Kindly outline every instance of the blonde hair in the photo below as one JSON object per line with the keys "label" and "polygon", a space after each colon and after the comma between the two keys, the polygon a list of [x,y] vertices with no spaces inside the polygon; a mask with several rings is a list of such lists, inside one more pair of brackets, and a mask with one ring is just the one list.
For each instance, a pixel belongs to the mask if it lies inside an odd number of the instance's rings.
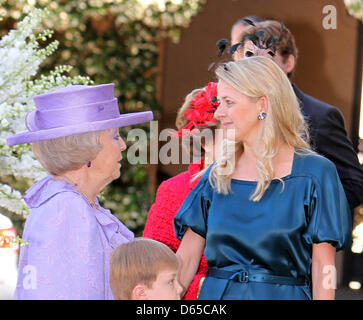
{"label": "blonde hair", "polygon": [[110,286],[115,300],[130,300],[132,297],[132,292],[137,284],[144,284],[150,289],[158,276],[159,272],[167,268],[178,269],[179,263],[175,253],[169,247],[162,243],[151,239],[143,238],[135,238],[133,241],[119,245],[112,253],[110,257]]}
{"label": "blonde hair", "polygon": [[[261,127],[255,148],[255,152],[257,157],[257,165],[258,179],[256,188],[250,199],[255,202],[260,200],[274,178],[274,169],[272,164],[272,160],[278,151],[278,145],[281,140],[289,146],[294,147],[296,152],[303,155],[312,152],[308,143],[308,131],[303,116],[300,111],[297,98],[287,77],[277,64],[270,59],[262,56],[243,58],[235,62],[230,62],[218,67],[216,71],[217,77],[225,82],[244,95],[253,98],[266,97],[268,102],[268,113]],[[219,193],[229,194],[231,178],[234,170],[224,170],[228,167],[231,167],[230,163],[236,160],[243,152],[243,147],[237,143],[237,152],[227,152],[222,159],[217,159],[210,172],[209,179],[212,186],[216,188]],[[279,180],[283,183],[283,179]]]}
{"label": "blonde hair", "polygon": [[192,100],[193,99],[197,96],[199,92],[203,90],[205,88],[199,88],[191,91],[185,98],[183,105],[178,109],[175,123],[176,127],[178,130],[182,128],[186,125],[187,125],[189,121],[186,118],[184,114],[186,110],[190,108],[190,104]]}
{"label": "blonde hair", "polygon": [[95,131],[82,134],[73,135],[35,142],[32,144],[33,152],[43,167],[52,175],[61,175],[70,170],[76,170],[95,158],[102,147],[99,142],[99,138],[101,131]]}

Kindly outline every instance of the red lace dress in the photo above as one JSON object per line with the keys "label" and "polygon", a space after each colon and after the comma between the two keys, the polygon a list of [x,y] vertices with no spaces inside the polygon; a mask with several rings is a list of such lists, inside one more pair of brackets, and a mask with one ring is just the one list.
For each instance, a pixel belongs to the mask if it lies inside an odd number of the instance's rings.
{"label": "red lace dress", "polygon": [[[181,205],[189,193],[195,186],[199,180],[191,182],[192,176],[203,168],[203,163],[193,163],[188,166],[188,171],[183,172],[176,176],[162,182],[157,190],[155,202],[151,207],[149,211],[144,231],[143,232],[143,237],[150,238],[161,242],[167,245],[175,252],[176,252],[181,242],[176,238],[173,226],[173,219]],[[207,265],[204,255],[203,255],[197,272],[183,298],[185,300],[196,300],[200,279],[205,276]]]}

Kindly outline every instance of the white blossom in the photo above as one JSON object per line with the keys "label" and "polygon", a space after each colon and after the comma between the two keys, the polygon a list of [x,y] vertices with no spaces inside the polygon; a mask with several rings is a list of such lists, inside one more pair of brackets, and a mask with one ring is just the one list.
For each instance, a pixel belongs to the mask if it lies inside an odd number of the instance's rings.
{"label": "white blossom", "polygon": [[[6,137],[26,130],[25,123],[25,116],[27,112],[35,108],[32,96],[71,84],[82,83],[86,84],[91,82],[88,77],[79,77],[70,78],[62,74],[71,70],[72,66],[58,66],[48,75],[42,75],[35,79],[41,63],[57,49],[58,42],[54,41],[44,48],[40,48],[38,41],[43,41],[51,37],[52,31],[48,30],[35,34],[35,29],[39,27],[42,20],[49,13],[47,10],[33,9],[18,25],[17,29],[12,30],[0,40],[0,176],[12,176],[16,178],[28,179],[34,182],[44,177],[46,173],[32,153],[29,144],[9,147],[6,143]],[[0,206],[10,211],[25,216],[28,210],[21,193],[8,185],[0,183]]]}
{"label": "white blossom", "polygon": [[357,19],[363,22],[363,0],[344,0],[345,6],[346,6],[349,13],[351,15]]}

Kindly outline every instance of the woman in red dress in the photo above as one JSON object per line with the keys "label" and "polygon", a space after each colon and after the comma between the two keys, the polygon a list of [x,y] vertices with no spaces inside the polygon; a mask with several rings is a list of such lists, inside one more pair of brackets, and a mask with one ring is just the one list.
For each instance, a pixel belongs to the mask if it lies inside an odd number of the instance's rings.
{"label": "woman in red dress", "polygon": [[[189,193],[195,186],[198,182],[200,177],[193,179],[193,176],[211,164],[214,160],[217,146],[219,145],[220,135],[217,133],[218,123],[214,117],[214,112],[218,106],[217,98],[216,83],[211,82],[204,88],[193,90],[185,99],[183,106],[179,109],[176,120],[176,126],[178,129],[177,136],[182,137],[190,135],[192,139],[188,140],[194,141],[198,140],[200,132],[204,129],[209,129],[212,134],[212,139],[205,138],[202,144],[201,160],[194,162],[189,165],[188,170],[162,182],[157,190],[155,202],[151,207],[149,211],[144,231],[142,236],[159,241],[167,245],[175,252],[179,249],[180,241],[176,238],[173,226],[173,220],[175,215],[183,202]],[[207,268],[207,264],[204,255],[203,255],[197,272],[183,298],[186,300],[196,300],[199,290],[202,278],[204,278]]]}

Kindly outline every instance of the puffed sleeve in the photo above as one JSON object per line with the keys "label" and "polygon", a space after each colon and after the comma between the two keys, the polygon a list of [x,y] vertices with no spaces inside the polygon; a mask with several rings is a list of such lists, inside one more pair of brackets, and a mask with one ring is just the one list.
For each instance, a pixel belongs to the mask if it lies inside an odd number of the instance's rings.
{"label": "puffed sleeve", "polygon": [[63,192],[54,197],[33,212],[25,233],[25,237],[29,244],[23,248],[20,256],[18,284],[15,296],[16,299],[75,299],[79,300],[105,299],[104,262],[104,251],[96,218],[90,207],[80,196],[70,192]]}
{"label": "puffed sleeve", "polygon": [[346,196],[336,169],[333,163],[325,159],[324,167],[320,168],[319,173],[313,180],[310,198],[309,211],[309,220],[307,229],[303,236],[307,244],[327,242],[334,246],[336,250],[347,249],[352,244],[352,224],[350,211]]}
{"label": "puffed sleeve", "polygon": [[176,236],[179,240],[182,240],[183,236],[189,226],[195,233],[196,233],[205,238],[207,231],[207,225],[208,211],[212,193],[210,184],[208,179],[210,167],[204,174],[196,186],[192,190],[184,201],[174,218],[174,229]]}

